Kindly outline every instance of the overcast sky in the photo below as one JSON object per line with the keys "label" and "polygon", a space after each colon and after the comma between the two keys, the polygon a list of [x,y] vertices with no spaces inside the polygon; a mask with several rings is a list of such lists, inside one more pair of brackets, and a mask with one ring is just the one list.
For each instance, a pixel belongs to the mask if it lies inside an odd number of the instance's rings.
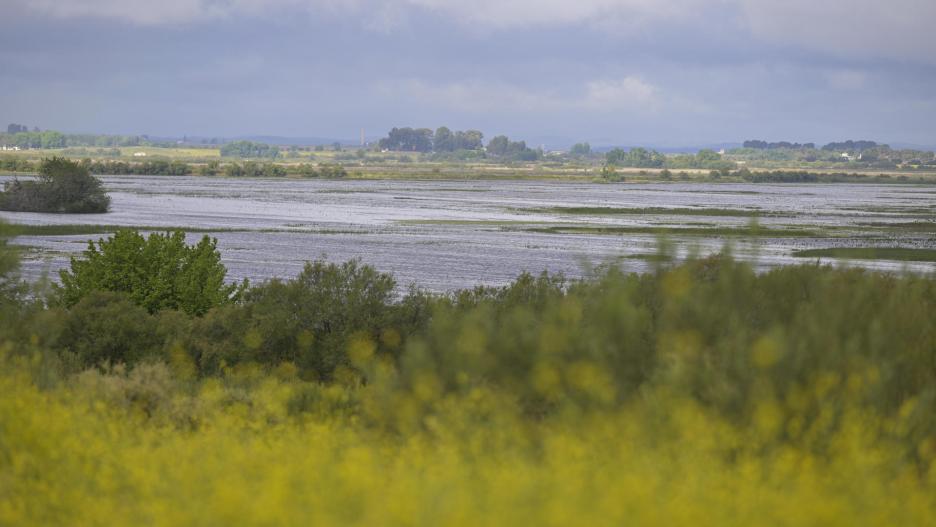
{"label": "overcast sky", "polygon": [[681,146],[759,139],[825,142],[844,139],[871,139],[894,143],[936,145],[936,0],[470,0],[0,0],[0,120],[71,132],[132,133],[214,136],[261,135],[356,138],[362,126],[370,137],[382,135],[392,126],[471,128],[553,144],[586,139],[594,144]]}

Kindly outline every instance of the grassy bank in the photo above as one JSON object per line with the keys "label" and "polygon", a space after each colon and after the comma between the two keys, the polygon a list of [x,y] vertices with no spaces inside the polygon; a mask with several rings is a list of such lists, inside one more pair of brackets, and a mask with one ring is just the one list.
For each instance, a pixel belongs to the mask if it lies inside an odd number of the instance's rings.
{"label": "grassy bank", "polygon": [[721,237],[725,236],[736,237],[740,236],[757,237],[821,237],[829,236],[818,231],[799,229],[782,229],[761,227],[671,227],[627,226],[571,226],[562,226],[540,227],[525,229],[529,232],[548,234],[578,234],[611,235],[636,234]]}
{"label": "grassy bank", "polygon": [[532,212],[540,212],[561,214],[609,216],[620,215],[663,215],[696,216],[741,217],[757,217],[764,216],[765,212],[756,210],[746,209],[700,208],[676,208],[656,207],[634,208],[608,207],[554,207],[526,210]]}
{"label": "grassy bank", "polygon": [[897,248],[824,248],[797,251],[792,254],[797,257],[823,257],[847,259],[908,261],[923,262],[936,262],[936,250],[932,249]]}

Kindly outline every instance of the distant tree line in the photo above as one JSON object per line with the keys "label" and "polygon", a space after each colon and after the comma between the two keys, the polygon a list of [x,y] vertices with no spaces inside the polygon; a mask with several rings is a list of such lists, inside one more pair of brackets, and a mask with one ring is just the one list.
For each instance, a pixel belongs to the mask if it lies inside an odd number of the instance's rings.
{"label": "distant tree line", "polygon": [[181,176],[188,175],[193,173],[191,166],[187,163],[177,160],[167,160],[157,159],[140,162],[130,162],[111,160],[97,160],[83,159],[80,163],[93,174],[106,175],[166,175]]}
{"label": "distant tree line", "polygon": [[379,141],[378,148],[389,151],[446,154],[454,154],[455,158],[478,157],[458,155],[465,152],[479,152],[488,157],[510,161],[533,161],[542,157],[542,152],[528,147],[524,141],[512,141],[507,136],[501,135],[492,138],[485,147],[483,141],[483,133],[477,130],[453,131],[443,126],[433,131],[428,128],[393,128],[386,137]]}
{"label": "distant tree line", "polygon": [[30,131],[28,126],[17,124],[9,124],[5,134],[0,132],[0,144],[18,147],[24,149],[53,149],[73,147],[100,147],[137,146],[149,144],[147,136],[133,135],[126,136],[120,135],[80,134],[65,134],[57,131],[49,130],[41,131],[37,126]]}
{"label": "distant tree line", "polygon": [[592,152],[591,146],[587,141],[582,143],[577,143],[571,147],[570,151],[570,155],[577,157],[584,157],[589,156]]}
{"label": "distant tree line", "polygon": [[[75,164],[92,174],[101,175],[154,175],[177,176],[191,175],[241,177],[284,177],[290,175],[305,177],[332,178],[342,178],[347,176],[347,172],[343,165],[324,163],[318,165],[308,164],[289,165],[248,161],[241,164],[234,162],[222,163],[218,161],[210,161],[204,164],[192,164],[177,160],[172,161],[159,159],[136,162],[130,162],[115,160],[99,160],[83,159]],[[28,173],[41,170],[40,166],[35,163],[15,157],[2,157],[0,161],[0,171]]]}
{"label": "distant tree line", "polygon": [[[768,142],[761,140],[748,140],[743,142],[743,148],[763,150],[785,149],[796,150],[811,150],[816,149],[815,143],[793,143],[785,141],[775,142]],[[862,140],[849,140],[842,142],[831,142],[821,147],[821,150],[841,152],[859,152],[880,147],[889,148],[887,145],[880,145],[874,141]]]}
{"label": "distant tree line", "polygon": [[542,151],[529,148],[525,141],[511,141],[506,135],[500,135],[491,139],[487,146],[487,152],[490,156],[504,160],[530,161],[534,161],[542,157]]}
{"label": "distant tree line", "polygon": [[659,168],[664,166],[665,160],[665,156],[659,152],[640,147],[625,150],[620,148],[615,148],[606,153],[606,161],[608,165],[625,167],[648,168]]}
{"label": "distant tree line", "polygon": [[[30,131],[28,126],[26,125],[12,123],[7,126],[7,134],[14,134],[26,132]],[[35,131],[39,132],[39,129],[35,127]]]}
{"label": "distant tree line", "polygon": [[380,140],[377,147],[383,150],[417,152],[452,152],[460,150],[481,150],[483,146],[483,134],[478,130],[457,131],[453,132],[448,128],[443,126],[438,128],[435,132],[427,128],[394,128],[389,132],[387,137]]}
{"label": "distant tree line", "polygon": [[793,143],[785,141],[775,142],[768,142],[760,140],[748,140],[743,142],[743,147],[753,149],[815,149],[815,143]]}
{"label": "distant tree line", "polygon": [[267,158],[274,159],[280,156],[280,152],[278,147],[266,144],[249,141],[236,141],[223,145],[220,149],[221,156],[226,157],[257,158]]}
{"label": "distant tree line", "polygon": [[203,165],[198,168],[198,175],[212,176],[223,175],[229,177],[284,177],[291,175],[306,177],[328,178],[330,179],[346,177],[347,173],[344,167],[338,164],[330,164],[324,163],[316,166],[311,164],[285,165],[270,163],[260,163],[252,161],[248,161],[242,164],[234,163],[221,164],[215,160]]}
{"label": "distant tree line", "polygon": [[833,151],[859,152],[876,148],[876,147],[889,148],[887,145],[880,145],[874,141],[861,140],[857,141],[848,140],[844,142],[832,142],[822,147],[822,150]]}
{"label": "distant tree line", "polygon": [[664,164],[667,168],[674,169],[692,169],[725,170],[736,168],[736,163],[725,159],[721,154],[710,149],[703,149],[694,154],[682,154],[666,157]]}

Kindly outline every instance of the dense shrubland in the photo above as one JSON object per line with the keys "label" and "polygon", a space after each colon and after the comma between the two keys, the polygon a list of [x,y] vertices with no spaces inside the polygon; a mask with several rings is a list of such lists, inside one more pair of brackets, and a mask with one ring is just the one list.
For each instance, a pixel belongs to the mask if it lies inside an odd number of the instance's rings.
{"label": "dense shrubland", "polygon": [[0,524],[76,524],[441,524],[846,525],[927,525],[936,520],[936,278],[804,265],[758,273],[725,255],[660,267],[646,274],[626,274],[611,266],[582,281],[525,274],[506,287],[482,287],[434,297],[413,288],[400,294],[392,277],[358,262],[311,262],[297,278],[262,283],[199,314],[164,306],[153,310],[127,291],[91,291],[75,303],[60,300],[59,293],[23,295],[15,280],[15,258],[6,250],[0,262],[3,320],[0,335]]}

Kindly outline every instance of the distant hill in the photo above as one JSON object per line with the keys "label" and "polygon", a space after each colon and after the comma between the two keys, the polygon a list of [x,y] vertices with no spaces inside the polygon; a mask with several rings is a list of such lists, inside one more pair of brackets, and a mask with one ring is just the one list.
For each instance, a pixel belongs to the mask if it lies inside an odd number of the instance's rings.
{"label": "distant hill", "polygon": [[[311,137],[297,137],[267,136],[260,135],[256,136],[242,136],[233,138],[230,140],[244,140],[263,143],[280,146],[305,146],[330,145],[337,142],[343,145],[358,145],[360,140],[354,140],[335,138]],[[366,141],[373,141],[369,137]]]}
{"label": "distant hill", "polygon": [[897,149],[902,149],[923,151],[927,151],[936,152],[936,145],[928,145],[930,146],[923,145],[895,142],[897,143],[889,143],[892,148]]}

